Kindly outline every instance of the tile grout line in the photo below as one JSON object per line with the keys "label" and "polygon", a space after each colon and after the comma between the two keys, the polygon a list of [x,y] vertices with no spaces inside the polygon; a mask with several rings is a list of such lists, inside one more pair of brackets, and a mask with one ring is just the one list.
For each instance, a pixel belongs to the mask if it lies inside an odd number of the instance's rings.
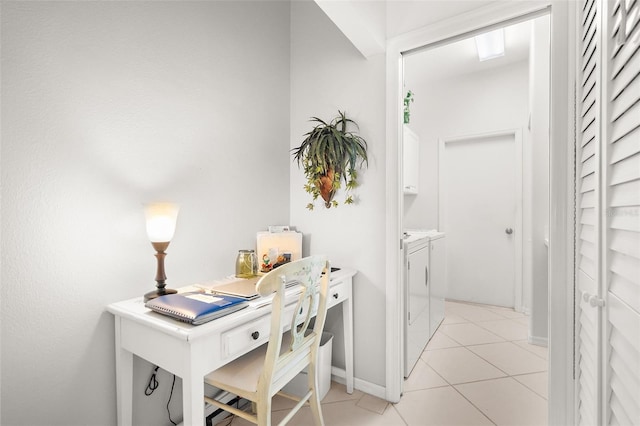
{"label": "tile grout line", "polygon": [[[419,389],[414,391],[422,391],[431,389],[446,388],[450,388],[454,391],[461,395],[463,399],[464,399],[476,410],[483,416],[489,420],[493,425],[498,425],[474,404],[468,399],[452,384],[445,378],[439,374],[436,370],[429,366],[431,369],[447,383],[447,385],[439,386],[431,388]],[[400,416],[407,426],[409,426],[408,422],[404,418],[396,407],[396,404],[391,404],[396,410],[396,411]],[[467,382],[470,383],[474,383],[484,381],[488,379],[481,380],[474,382]],[[460,384],[466,384],[465,382]],[[409,392],[414,392],[413,390]]]}
{"label": "tile grout line", "polygon": [[518,344],[515,342],[527,342],[527,345],[536,346],[528,342],[528,340],[524,339],[518,339],[520,340],[515,340],[511,341],[511,342],[524,349],[530,353],[544,360],[548,363],[548,357],[544,357],[533,351],[529,349],[528,348]]}
{"label": "tile grout line", "polygon": [[[498,335],[490,330],[487,329],[479,325],[475,322],[469,322],[468,324],[476,325],[476,326],[502,340],[503,341],[507,341],[507,339],[503,338],[504,337]],[[456,341],[454,338],[449,335],[443,330],[441,331],[448,337],[455,341]],[[466,345],[465,345],[461,343],[462,346],[468,346]],[[495,343],[499,343],[497,342],[492,342]],[[455,325],[457,324],[453,324],[451,325]]]}
{"label": "tile grout line", "polygon": [[[480,358],[492,366],[505,374],[509,377],[513,377],[514,376],[497,366],[493,363],[479,354],[478,354],[466,346],[476,346],[492,344],[497,343],[509,343],[521,349],[526,350],[526,349],[517,344],[512,340],[505,339],[504,342],[499,342],[465,345],[463,346],[472,353]],[[548,360],[544,360],[547,362],[547,370],[535,371],[528,373],[521,373],[524,374],[528,374],[537,373],[545,371],[548,371]],[[536,354],[533,354],[542,359],[544,359]],[[528,388],[529,387],[521,383],[521,384]],[[484,379],[487,380],[493,380],[491,379]],[[483,329],[484,327],[479,326]],[[528,351],[526,352],[533,353]],[[486,330],[490,332],[492,331]],[[519,383],[516,379],[514,379]],[[534,393],[538,393],[534,391]]]}
{"label": "tile grout line", "polygon": [[396,404],[390,403],[391,407],[393,408],[396,413],[404,423],[405,426],[409,426],[409,424],[407,420],[403,417],[401,412],[397,409]]}
{"label": "tile grout line", "polygon": [[450,386],[460,395],[472,406],[485,417],[494,425],[497,425],[497,423],[485,413],[471,401],[461,392],[454,386]]}
{"label": "tile grout line", "polygon": [[[507,375],[507,376],[512,377],[513,375],[502,369],[494,364],[489,360],[485,358],[481,355],[476,353],[472,350],[467,348],[469,351],[473,353],[480,358],[497,369],[501,371]],[[534,371],[527,373],[519,373],[521,374],[525,374],[536,373],[546,371],[548,371],[548,365],[546,370]],[[510,341],[506,341],[508,342],[498,342],[501,343],[510,343],[516,346],[516,347],[519,346]],[[470,345],[473,346],[481,346],[479,345]]]}
{"label": "tile grout line", "polygon": [[[497,334],[496,333],[489,329],[485,327],[480,322],[476,324],[483,329],[493,333],[493,334]],[[510,321],[511,323],[515,322],[514,320],[506,319],[504,320],[495,320],[498,321]],[[507,341],[514,341],[511,339],[509,339],[502,336],[498,336],[501,337]],[[481,321],[485,323],[490,322],[488,321]],[[518,340],[522,340],[524,339],[520,339]],[[518,324],[520,324],[519,322]],[[526,327],[525,325],[524,327]]]}
{"label": "tile grout line", "polygon": [[[435,369],[430,365],[425,360],[420,357],[420,360],[424,362],[428,368],[429,368],[446,383],[448,384],[446,385],[432,387],[435,388],[439,388],[448,386],[452,386],[452,384],[445,378]],[[420,390],[433,389],[431,388],[424,388],[426,389],[422,389]]]}
{"label": "tile grout line", "polygon": [[[546,359],[522,346],[518,345],[515,341],[523,341],[523,339],[513,340],[509,339],[505,339],[505,342],[509,343],[545,361],[547,365],[547,368],[544,370],[525,373],[511,375],[480,355],[471,350],[466,346],[479,346],[484,344],[468,345],[464,345],[464,347],[500,371],[502,371],[511,379],[515,382],[523,386],[534,394],[547,401],[549,400],[529,386],[516,379],[516,376],[522,376],[531,374],[548,373],[548,359]],[[461,393],[455,385],[451,386],[464,398],[475,407],[475,405]],[[500,378],[496,378],[492,379],[487,379],[464,383],[460,384],[485,382],[483,381],[502,379]],[[492,332],[481,325],[477,324],[480,327],[490,332]],[[493,421],[488,415],[484,415],[490,420]],[[495,342],[498,343],[505,343],[503,342]]]}
{"label": "tile grout line", "polygon": [[[447,383],[448,383],[450,388],[456,392],[473,407],[477,411],[494,425],[498,425],[493,420],[463,394],[452,384],[445,378],[434,368],[427,363],[427,365]],[[469,350],[466,346],[461,344],[461,346],[470,352],[477,356],[473,351]],[[475,381],[477,382],[487,381],[487,379],[483,380]],[[453,340],[457,341],[451,337],[447,335],[449,337]],[[497,369],[501,372],[503,370]],[[447,334],[443,332],[445,335]],[[472,323],[474,322],[469,322]]]}
{"label": "tile grout line", "polygon": [[[483,416],[489,420],[493,425],[498,425],[489,417],[464,395],[452,384],[444,377],[434,368],[425,362],[429,368],[430,368],[448,384],[447,386],[440,386],[440,388],[444,387],[448,387],[450,388],[462,396],[462,398],[466,400],[469,404]],[[485,379],[483,380],[479,380],[475,382],[468,382],[470,383],[483,382],[481,381],[492,380],[490,379]],[[465,346],[460,346],[462,347],[468,350]]]}
{"label": "tile grout line", "polygon": [[537,372],[521,374],[513,376],[510,376],[520,383],[542,398],[546,401],[548,401],[548,397],[546,397],[538,392],[536,390],[529,386],[525,383],[519,381],[516,377],[521,376],[536,374],[544,373],[548,373],[548,371],[540,371],[542,372]]}
{"label": "tile grout line", "polygon": [[[514,376],[520,376],[528,374],[533,374],[545,372],[548,372],[548,360],[538,355],[515,343],[515,340],[505,339],[501,336],[497,336],[503,339],[503,342],[492,342],[495,343],[509,343],[526,351],[547,362],[547,369],[542,371],[511,375],[480,355],[471,350],[466,346],[478,346],[492,343],[488,343],[469,345],[460,345],[498,370],[504,373],[507,376],[495,378],[479,380],[452,385],[451,383],[438,373],[439,372],[427,363],[427,365],[457,392],[477,410],[492,423],[495,425],[497,424],[486,414],[481,410],[460,391],[456,386],[472,383],[477,383],[500,379],[509,378],[529,390],[534,394],[548,402],[548,399],[544,397],[527,385],[517,380]],[[480,327],[495,335],[496,334],[486,329],[480,325],[473,321],[469,321],[469,323],[478,325]],[[457,342],[454,338],[442,331],[446,336]],[[423,353],[427,351],[426,347]],[[441,348],[445,350],[450,348]],[[455,315],[460,316],[459,314],[455,313]]]}

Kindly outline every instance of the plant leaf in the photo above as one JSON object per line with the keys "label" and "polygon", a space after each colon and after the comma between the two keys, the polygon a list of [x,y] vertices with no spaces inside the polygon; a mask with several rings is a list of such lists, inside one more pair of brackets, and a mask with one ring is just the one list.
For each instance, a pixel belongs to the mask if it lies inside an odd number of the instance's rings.
{"label": "plant leaf", "polygon": [[[315,200],[319,197],[322,184],[320,178],[324,176],[330,176],[333,191],[340,189],[342,180],[345,184],[344,188],[347,193],[358,186],[356,168],[368,166],[367,143],[362,137],[349,129],[350,127],[359,132],[359,127],[357,123],[346,116],[346,112],[338,110],[338,115],[328,122],[314,116],[309,120],[313,125],[312,129],[303,135],[303,140],[299,146],[290,150],[294,160],[302,168],[307,179],[304,189]],[[353,199],[350,194],[345,200],[345,204],[353,204]],[[337,201],[333,200],[326,207],[337,206]],[[314,208],[311,202],[307,207],[310,211]]]}

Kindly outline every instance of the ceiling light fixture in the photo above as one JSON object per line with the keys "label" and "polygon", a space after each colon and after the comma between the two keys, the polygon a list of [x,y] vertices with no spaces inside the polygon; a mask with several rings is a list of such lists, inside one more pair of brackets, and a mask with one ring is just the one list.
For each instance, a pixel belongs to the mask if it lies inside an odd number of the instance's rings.
{"label": "ceiling light fixture", "polygon": [[504,32],[503,27],[499,29],[495,30],[475,36],[475,40],[480,62],[504,56],[505,52],[504,41]]}

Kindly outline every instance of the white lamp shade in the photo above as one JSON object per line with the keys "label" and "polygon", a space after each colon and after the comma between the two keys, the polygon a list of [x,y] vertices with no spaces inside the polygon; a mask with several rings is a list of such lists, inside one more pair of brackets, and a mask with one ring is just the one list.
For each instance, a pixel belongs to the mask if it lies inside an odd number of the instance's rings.
{"label": "white lamp shade", "polygon": [[173,238],[175,231],[177,218],[180,207],[176,204],[165,202],[148,203],[144,207],[146,222],[147,235],[151,242],[169,242]]}
{"label": "white lamp shade", "polygon": [[503,56],[505,52],[504,41],[504,32],[503,28],[499,28],[499,29],[475,36],[476,45],[480,62],[483,61]]}

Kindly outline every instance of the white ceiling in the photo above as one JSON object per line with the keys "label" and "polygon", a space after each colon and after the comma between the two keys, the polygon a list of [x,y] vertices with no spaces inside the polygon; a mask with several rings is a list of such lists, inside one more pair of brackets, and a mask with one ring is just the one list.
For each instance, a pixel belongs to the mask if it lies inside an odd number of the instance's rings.
{"label": "white ceiling", "polygon": [[366,58],[385,52],[385,40],[410,31],[452,18],[489,5],[497,2],[494,0],[313,0]]}
{"label": "white ceiling", "polygon": [[387,38],[391,38],[400,34],[408,32],[476,9],[481,8],[495,2],[495,0],[386,0],[386,34]]}
{"label": "white ceiling", "polygon": [[505,56],[481,62],[478,59],[474,37],[442,46],[405,55],[405,79],[408,83],[415,78],[423,80],[437,80],[454,76],[484,71],[492,69],[528,59],[531,30],[531,21],[528,21],[505,27]]}

